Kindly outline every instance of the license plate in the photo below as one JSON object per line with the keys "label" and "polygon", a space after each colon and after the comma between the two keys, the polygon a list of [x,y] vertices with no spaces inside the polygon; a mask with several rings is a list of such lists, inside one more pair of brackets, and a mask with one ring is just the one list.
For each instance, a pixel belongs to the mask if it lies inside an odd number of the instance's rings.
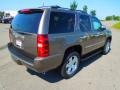
{"label": "license plate", "polygon": [[22,46],[22,41],[20,40],[16,40],[16,45],[21,48]]}

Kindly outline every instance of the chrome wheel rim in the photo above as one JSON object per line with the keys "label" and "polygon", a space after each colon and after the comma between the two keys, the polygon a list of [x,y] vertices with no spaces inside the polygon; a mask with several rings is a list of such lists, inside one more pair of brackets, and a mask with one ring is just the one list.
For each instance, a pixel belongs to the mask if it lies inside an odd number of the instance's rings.
{"label": "chrome wheel rim", "polygon": [[68,75],[75,74],[73,73],[77,70],[78,64],[78,60],[79,60],[77,56],[74,56],[70,57],[66,65],[66,72]]}
{"label": "chrome wheel rim", "polygon": [[109,52],[110,48],[110,42],[107,42],[106,46],[105,47],[105,51],[106,53]]}

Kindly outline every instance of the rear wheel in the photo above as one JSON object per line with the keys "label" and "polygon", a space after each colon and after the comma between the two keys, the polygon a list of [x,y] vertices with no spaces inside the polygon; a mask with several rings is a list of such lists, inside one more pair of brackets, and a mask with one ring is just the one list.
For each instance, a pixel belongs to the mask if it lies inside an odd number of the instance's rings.
{"label": "rear wheel", "polygon": [[78,70],[80,62],[80,57],[79,53],[74,51],[75,52],[72,52],[66,55],[65,60],[64,58],[64,62],[61,68],[61,76],[66,79],[70,78],[75,75]]}
{"label": "rear wheel", "polygon": [[111,48],[111,41],[109,40],[107,40],[103,48],[103,54],[108,54]]}

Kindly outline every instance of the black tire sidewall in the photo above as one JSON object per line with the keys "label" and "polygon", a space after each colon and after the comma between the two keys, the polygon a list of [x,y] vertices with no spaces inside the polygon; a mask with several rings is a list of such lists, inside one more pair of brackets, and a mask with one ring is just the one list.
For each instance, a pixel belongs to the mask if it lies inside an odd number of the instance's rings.
{"label": "black tire sidewall", "polygon": [[[64,62],[61,68],[61,74],[63,78],[68,79],[75,75],[77,72],[80,65],[80,57],[79,53],[74,51],[75,52],[69,52],[71,53],[67,54],[64,60]],[[73,56],[77,56],[78,58],[78,63],[77,68],[75,72],[73,74],[69,75],[66,73],[66,66],[68,61],[70,57],[72,57]]]}
{"label": "black tire sidewall", "polygon": [[[103,54],[105,54],[105,55],[109,53],[110,51],[111,45],[111,41],[109,40],[108,39],[105,43],[104,47],[103,48]],[[110,47],[108,52],[106,52],[105,48],[106,50],[106,46],[108,42],[110,43]]]}

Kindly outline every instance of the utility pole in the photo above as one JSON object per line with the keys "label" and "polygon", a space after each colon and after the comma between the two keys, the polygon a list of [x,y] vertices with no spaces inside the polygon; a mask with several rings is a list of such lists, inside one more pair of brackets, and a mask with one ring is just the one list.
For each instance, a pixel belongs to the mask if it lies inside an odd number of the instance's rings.
{"label": "utility pole", "polygon": [[44,3],[43,1],[43,5],[44,7]]}

